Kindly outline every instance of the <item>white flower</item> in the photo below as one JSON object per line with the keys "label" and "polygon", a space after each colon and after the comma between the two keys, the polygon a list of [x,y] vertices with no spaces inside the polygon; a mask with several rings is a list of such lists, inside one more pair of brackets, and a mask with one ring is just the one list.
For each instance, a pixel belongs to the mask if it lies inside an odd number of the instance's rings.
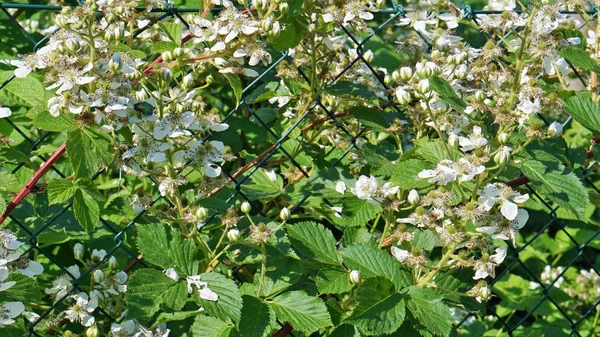
{"label": "white flower", "polygon": [[59,94],[65,91],[68,91],[74,88],[78,85],[84,85],[93,81],[97,78],[93,76],[85,76],[93,67],[93,63],[89,63],[80,70],[73,69],[69,69],[66,71],[59,73],[56,82],[45,89],[51,90],[57,88],[56,94]]}
{"label": "white flower", "polygon": [[528,212],[524,209],[518,209],[515,219],[511,221],[505,220],[501,217],[494,222],[487,226],[483,226],[475,229],[476,231],[488,234],[490,234],[493,239],[502,240],[512,240],[514,246],[516,239],[516,232],[524,226],[527,222],[529,218]]}
{"label": "white flower", "polygon": [[44,269],[42,265],[36,261],[25,259],[27,258],[23,257],[16,261],[12,264],[18,272],[26,276],[31,277],[43,274]]}
{"label": "white flower", "polygon": [[360,199],[365,200],[372,200],[374,195],[378,188],[378,184],[374,176],[369,177],[362,175],[355,184],[355,187],[351,187],[351,192]]}
{"label": "white flower", "polygon": [[128,337],[132,336],[135,332],[136,328],[135,322],[133,320],[129,320],[122,323],[124,325],[120,325],[116,323],[112,323],[110,332],[110,336],[113,337]]}
{"label": "white flower", "polygon": [[489,276],[495,277],[495,268],[503,262],[507,254],[507,251],[505,247],[500,247],[495,250],[496,253],[488,257],[484,257],[480,260],[476,261],[474,269],[475,269],[475,275],[472,279],[483,279]]}
{"label": "white flower", "polygon": [[509,220],[513,220],[517,217],[518,207],[515,203],[523,203],[529,199],[529,195],[527,194],[522,195],[516,192],[506,185],[501,183],[495,183],[491,184],[487,184],[483,190],[478,190],[478,194],[479,196],[478,201],[487,212],[499,201],[501,204],[500,211],[505,218]]}
{"label": "white flower", "polygon": [[349,274],[349,276],[350,282],[355,284],[360,283],[362,279],[361,274],[359,270],[352,270]]}
{"label": "white flower", "polygon": [[58,300],[67,295],[73,284],[72,283],[73,278],[77,279],[81,276],[78,265],[74,265],[67,268],[67,270],[70,275],[62,275],[56,278],[53,282],[53,287],[45,289],[46,294],[54,295],[56,300]]}
{"label": "white flower", "polygon": [[411,256],[411,254],[408,250],[404,250],[396,247],[397,246],[392,246],[391,248],[391,252],[392,254],[399,262],[404,263],[407,258]]}
{"label": "white flower", "polygon": [[428,179],[429,182],[435,182],[441,185],[445,185],[451,182],[456,181],[457,173],[455,169],[450,166],[454,163],[449,160],[442,160],[439,164],[438,162],[436,169],[432,170],[424,170],[419,173],[418,177],[422,179]]}
{"label": "white flower", "polygon": [[482,133],[482,129],[478,126],[473,126],[473,133],[468,137],[458,136],[459,143],[463,152],[471,151],[471,150],[483,147],[487,145],[488,141]]}
{"label": "white flower", "polygon": [[562,134],[563,130],[563,124],[559,123],[555,121],[549,126],[548,133],[550,137],[558,137]]}
{"label": "white flower", "polygon": [[413,189],[409,192],[407,200],[408,201],[410,205],[415,205],[419,202],[420,198],[418,191],[417,191],[414,189]]}
{"label": "white flower", "polygon": [[22,302],[8,302],[0,306],[0,325],[10,325],[15,322],[14,318],[18,317],[23,312],[25,308]]}
{"label": "white flower", "polygon": [[276,181],[277,179],[277,175],[274,170],[266,170],[264,171],[267,177],[272,181]]}
{"label": "white flower", "polygon": [[2,266],[1,268],[0,266],[0,291],[3,291],[8,289],[15,285],[17,283],[14,281],[3,282],[9,277],[9,271],[7,267],[6,266]]}
{"label": "white flower", "polygon": [[517,110],[520,112],[519,117],[519,124],[521,127],[530,115],[535,113],[536,114],[541,112],[541,103],[539,98],[535,98],[532,102],[530,98],[522,97],[520,102],[517,107]]}
{"label": "white flower", "polygon": [[12,112],[10,108],[4,107],[0,107],[0,118],[6,118],[11,116]]}
{"label": "white flower", "polygon": [[90,315],[98,306],[97,300],[93,298],[90,300],[87,294],[83,292],[79,293],[80,294],[73,295],[73,299],[77,302],[63,313],[71,323],[80,323],[87,327],[91,326],[95,321],[95,316]]}
{"label": "white flower", "polygon": [[435,15],[434,13],[429,13],[426,11],[414,11],[412,12],[408,12],[405,17],[400,18],[398,25],[403,26],[411,25],[416,31],[421,32],[425,32],[428,25],[432,25],[436,24]]}
{"label": "white flower", "polygon": [[343,194],[344,194],[347,188],[345,183],[341,181],[338,181],[336,184],[335,189],[338,193]]}

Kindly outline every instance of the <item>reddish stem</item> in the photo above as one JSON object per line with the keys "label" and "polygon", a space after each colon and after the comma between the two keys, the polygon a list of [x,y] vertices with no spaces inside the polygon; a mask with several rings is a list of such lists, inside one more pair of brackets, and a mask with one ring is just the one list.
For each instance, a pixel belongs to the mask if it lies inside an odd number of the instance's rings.
{"label": "reddish stem", "polygon": [[37,170],[33,176],[29,181],[19,192],[13,199],[7,207],[4,213],[0,218],[0,224],[2,224],[10,214],[31,191],[36,184],[41,178],[66,151],[66,143],[63,143],[56,152],[52,154],[50,158]]}

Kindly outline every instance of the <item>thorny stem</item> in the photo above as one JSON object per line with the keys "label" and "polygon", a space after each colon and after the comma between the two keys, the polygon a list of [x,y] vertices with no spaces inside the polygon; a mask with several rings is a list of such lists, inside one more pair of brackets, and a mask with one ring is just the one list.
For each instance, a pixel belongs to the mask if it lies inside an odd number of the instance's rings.
{"label": "thorny stem", "polygon": [[262,259],[261,265],[261,269],[259,282],[258,297],[262,296],[261,295],[264,283],[264,279],[266,271],[266,259],[267,259],[266,255],[266,251],[265,244],[260,244]]}
{"label": "thorny stem", "polygon": [[524,64],[523,57],[527,43],[527,38],[529,35],[537,7],[534,7],[531,12],[526,26],[523,35],[520,48],[516,60],[516,64],[515,75],[512,86],[507,106],[509,110],[513,109],[514,100],[518,90],[520,84],[521,78],[521,74]]}
{"label": "thorny stem", "polygon": [[228,251],[228,250],[231,246],[232,245],[228,244],[223,248],[223,250],[217,254],[212,258],[208,264],[206,271],[207,272],[211,272],[218,264],[218,260],[224,253]]}

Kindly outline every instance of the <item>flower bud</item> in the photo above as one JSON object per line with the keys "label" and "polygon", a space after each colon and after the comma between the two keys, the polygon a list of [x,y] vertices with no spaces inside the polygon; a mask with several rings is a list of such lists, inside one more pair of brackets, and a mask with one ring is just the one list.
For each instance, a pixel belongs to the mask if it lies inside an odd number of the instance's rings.
{"label": "flower bud", "polygon": [[549,126],[548,131],[548,135],[551,137],[558,137],[562,134],[563,130],[563,124],[559,123],[555,121]]}
{"label": "flower bud", "polygon": [[279,12],[280,10],[281,14],[283,14],[287,13],[289,11],[289,7],[288,3],[281,3],[279,6]]}
{"label": "flower bud", "polygon": [[174,58],[174,56],[172,52],[170,51],[164,51],[161,55],[163,61],[165,62],[169,62],[173,60]]}
{"label": "flower bud", "polygon": [[75,52],[79,50],[80,46],[79,41],[75,39],[70,39],[66,41],[66,48],[71,52]]}
{"label": "flower bud", "polygon": [[268,17],[262,21],[261,26],[265,32],[267,32],[271,30],[273,24],[273,20],[271,16]]}
{"label": "flower bud", "polygon": [[475,99],[476,101],[481,103],[482,102],[487,98],[487,95],[482,91],[480,90],[475,93]]}
{"label": "flower bud", "polygon": [[408,105],[411,101],[411,97],[409,93],[401,87],[398,87],[395,92],[396,97],[401,105]]}
{"label": "flower bud", "polygon": [[252,3],[252,7],[258,9],[260,7],[260,3],[259,0],[253,0],[251,1]]}
{"label": "flower bud", "polygon": [[120,70],[122,66],[122,60],[120,56],[120,53],[115,53],[111,59],[109,61],[109,68],[111,71],[115,71],[115,72]]}
{"label": "flower bud", "polygon": [[172,80],[173,76],[172,71],[169,69],[163,69],[162,73],[162,77],[164,81],[170,82]]}
{"label": "flower bud", "polygon": [[290,217],[290,213],[289,209],[284,207],[285,208],[282,208],[279,215],[282,220],[285,221],[289,219]]}
{"label": "flower bud", "polygon": [[510,158],[510,152],[513,149],[507,146],[503,146],[499,152],[494,156],[494,162],[499,165],[503,165],[507,163]]}
{"label": "flower bud", "polygon": [[436,59],[440,58],[442,55],[440,51],[438,50],[433,50],[431,53],[431,58]]}
{"label": "flower bud", "polygon": [[400,73],[396,70],[394,70],[391,74],[391,79],[395,82],[399,81],[401,77],[400,78]]}
{"label": "flower bud", "polygon": [[99,269],[96,269],[93,274],[93,278],[96,283],[101,283],[103,282],[105,277],[103,271]]}
{"label": "flower bud", "polygon": [[270,31],[269,30],[269,34],[272,38],[276,38],[279,36],[281,29],[279,22],[275,21],[277,22],[274,22],[272,27]]}
{"label": "flower bud", "polygon": [[420,197],[418,192],[414,189],[413,189],[409,192],[407,200],[411,206],[413,206],[417,205],[420,200]]}
{"label": "flower bud", "polygon": [[123,38],[124,36],[124,28],[122,27],[116,27],[114,30],[114,32],[115,40],[119,40]]}
{"label": "flower bud", "polygon": [[143,89],[139,91],[136,91],[135,93],[135,97],[138,101],[142,102],[149,98],[148,97],[147,92]]}
{"label": "flower bud", "polygon": [[456,78],[461,79],[462,79],[466,78],[468,72],[468,68],[466,64],[462,64],[456,69],[455,74]]}
{"label": "flower bud", "polygon": [[178,281],[180,277],[174,268],[170,268],[164,271],[166,276],[170,278],[176,282]]}
{"label": "flower bud", "polygon": [[244,201],[241,206],[241,211],[246,214],[250,212],[252,208],[249,202],[248,201]]}
{"label": "flower bud", "polygon": [[372,51],[370,49],[363,54],[363,59],[367,62],[372,62],[374,58],[374,55]]}
{"label": "flower bud", "polygon": [[458,145],[459,141],[459,137],[455,134],[450,134],[448,137],[448,144],[453,147],[456,147]]}
{"label": "flower bud", "polygon": [[184,54],[184,50],[180,47],[178,47],[173,50],[173,55],[176,59],[182,57]]}
{"label": "flower bud", "polygon": [[349,274],[349,278],[351,283],[356,284],[360,283],[362,280],[361,274],[359,270],[351,270]]}
{"label": "flower bud", "polygon": [[385,74],[384,79],[384,83],[389,85],[390,84],[392,83],[393,79],[391,75],[387,74]]}
{"label": "flower bud", "polygon": [[482,301],[486,302],[490,297],[491,296],[491,292],[488,286],[482,286],[479,290],[479,294],[478,294]]}
{"label": "flower bud", "polygon": [[505,144],[507,143],[509,139],[509,134],[507,133],[503,132],[499,135],[498,136],[498,140],[500,144]]}
{"label": "flower bud", "polygon": [[111,256],[108,261],[108,265],[110,269],[116,269],[117,267],[117,261],[115,257],[116,256]]}
{"label": "flower bud", "polygon": [[107,30],[104,35],[104,40],[108,42],[112,41],[114,40],[114,36],[113,32],[112,32],[109,30]]}
{"label": "flower bud", "polygon": [[413,75],[412,69],[409,67],[403,67],[401,68],[400,69],[400,78],[403,80],[407,81],[411,79]]}
{"label": "flower bud", "polygon": [[240,231],[237,229],[232,229],[227,232],[227,236],[230,241],[238,241],[240,237]]}
{"label": "flower bud", "polygon": [[192,73],[189,74],[183,77],[182,84],[183,88],[187,90],[187,89],[191,88],[194,82]]}
{"label": "flower bud", "polygon": [[449,64],[454,64],[455,60],[455,59],[454,55],[450,55],[446,57],[446,63]]}
{"label": "flower bud", "polygon": [[100,250],[94,249],[92,252],[92,260],[96,262],[102,260],[106,255],[106,251],[102,249]]}
{"label": "flower bud", "polygon": [[86,329],[85,334],[86,337],[96,337],[99,335],[99,331],[96,325],[94,324]]}
{"label": "flower bud", "polygon": [[74,247],[74,255],[75,259],[80,260],[82,259],[84,253],[83,250],[84,247],[83,246],[81,243],[76,243]]}
{"label": "flower bud", "polygon": [[423,95],[424,95],[430,92],[430,84],[428,79],[424,79],[420,81],[419,82],[416,88],[419,93]]}
{"label": "flower bud", "polygon": [[202,219],[202,220],[207,218],[208,216],[208,211],[207,209],[203,207],[199,207],[196,212],[196,216],[198,219]]}

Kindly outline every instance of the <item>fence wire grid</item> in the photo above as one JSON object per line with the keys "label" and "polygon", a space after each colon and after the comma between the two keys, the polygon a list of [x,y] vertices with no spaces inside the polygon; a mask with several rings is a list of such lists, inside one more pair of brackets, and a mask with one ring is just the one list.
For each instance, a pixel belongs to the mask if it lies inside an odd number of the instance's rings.
{"label": "fence wire grid", "polygon": [[[548,218],[547,223],[539,228],[527,241],[518,243],[516,248],[509,245],[509,253],[500,273],[489,283],[494,293],[496,283],[512,272],[517,272],[542,285],[539,273],[519,257],[544,233],[563,233],[575,247],[565,255],[569,257],[562,272],[549,284],[542,284],[544,297],[529,310],[509,313],[496,311],[496,301],[490,301],[487,305],[487,318],[495,321],[494,326],[502,330],[503,335],[517,336],[520,329],[530,326],[533,318],[541,306],[549,303],[557,308],[569,325],[570,336],[582,336],[577,329],[583,321],[594,317],[600,309],[600,298],[579,317],[571,317],[552,296],[550,290],[569,269],[575,266],[584,266],[600,276],[597,266],[598,262],[592,260],[585,255],[599,250],[589,245],[594,242],[598,244],[600,228],[583,239],[577,240],[568,230],[570,220],[559,219],[558,208],[549,200],[543,199],[525,179],[515,179],[513,187],[524,183],[531,194],[543,207]],[[141,221],[145,214],[145,209],[132,217],[123,228],[100,216],[99,223],[110,235],[112,246],[103,258],[81,273],[80,277],[75,277],[57,259],[57,252],[45,249],[39,242],[40,237],[49,233],[50,240],[54,232],[63,230],[65,222],[69,222],[69,209],[73,206],[71,202],[58,208],[51,208],[52,214],[43,224],[32,227],[27,224],[27,214],[33,211],[31,206],[20,205],[9,218],[27,238],[30,247],[28,252],[44,256],[57,268],[72,279],[73,288],[35,320],[26,322],[28,329],[27,336],[40,336],[35,327],[70,295],[81,290],[78,284],[112,256],[119,256],[120,260],[132,261],[123,269],[128,270],[147,267],[143,259],[127,241],[127,235],[133,225]],[[310,122],[309,115],[315,108],[325,112],[326,118],[351,140],[340,157],[333,161],[332,167],[336,166],[356,148],[358,139],[369,129],[364,126],[357,130],[350,130],[337,115],[330,111],[324,102],[318,100],[287,130],[279,133],[258,115],[256,106],[245,103],[244,97],[259,85],[263,79],[271,74],[276,66],[288,57],[284,52],[261,74],[244,88],[242,99],[238,107],[226,114],[221,122],[226,122],[235,116],[253,119],[271,136],[276,140],[264,156],[258,159],[253,167],[245,172],[237,173],[222,170],[232,184],[231,188],[217,193],[231,193],[226,200],[231,204],[240,198],[251,203],[255,213],[266,216],[265,212],[244,194],[242,186],[275,155],[282,154],[307,179],[310,174],[283,145],[288,141],[293,131],[301,129]],[[367,37],[354,36],[346,27],[340,27],[355,45],[358,56],[333,79],[331,85],[355,64],[362,63],[374,74],[384,89],[389,89],[374,66],[364,58],[365,44],[374,36],[408,12],[396,0],[390,0],[387,8],[375,13],[380,22]],[[0,3],[1,12],[13,24],[15,35],[11,39],[28,41],[34,51],[43,46],[49,36],[40,38],[28,32],[18,20],[23,11],[59,11],[63,7],[39,4]],[[45,163],[48,159],[45,151],[40,151],[49,140],[62,135],[51,132],[42,132],[40,137],[22,127],[17,119],[5,118],[0,123],[5,123],[22,137],[28,148],[27,156],[37,158]],[[180,8],[173,6],[165,9],[156,9],[152,12],[159,12],[158,21],[173,18],[188,26],[182,14],[198,12],[200,8]],[[499,14],[505,11],[473,9],[469,4],[462,2],[456,5],[462,13],[464,20],[470,20],[476,24],[480,15]],[[582,182],[600,197],[600,190],[589,177],[598,163],[592,162],[582,170]],[[159,194],[157,181],[148,178],[155,189],[155,197],[150,205],[162,202],[171,203]],[[473,317],[484,318],[470,313],[456,323],[456,330],[472,321]],[[294,205],[291,212],[296,212],[311,196],[306,192],[301,201]],[[99,312],[114,322],[120,323],[124,318],[111,317],[103,308],[98,308]],[[49,173],[65,178],[58,165],[53,165]],[[214,222],[219,212],[213,212],[203,224],[207,226]],[[586,86],[585,78],[571,65],[572,69],[581,83]],[[13,174],[22,169],[27,163],[21,162],[12,169]],[[14,79],[14,75],[0,84],[0,91]],[[593,17],[597,17],[597,6],[586,12]],[[94,181],[106,172],[101,170],[91,177]],[[310,79],[298,68],[300,74],[310,84]],[[43,203],[42,199],[34,194],[35,203]],[[394,109],[399,112],[398,108],[392,104],[384,109]],[[202,141],[210,140],[214,135],[208,135]],[[589,22],[585,22],[578,28],[583,29]],[[137,31],[136,36],[151,25]],[[550,124],[543,116],[539,116],[546,124]],[[577,12],[563,11],[576,16]],[[480,33],[486,40],[490,37]],[[245,110],[249,116],[241,115]],[[389,103],[394,99],[389,95]]]}

